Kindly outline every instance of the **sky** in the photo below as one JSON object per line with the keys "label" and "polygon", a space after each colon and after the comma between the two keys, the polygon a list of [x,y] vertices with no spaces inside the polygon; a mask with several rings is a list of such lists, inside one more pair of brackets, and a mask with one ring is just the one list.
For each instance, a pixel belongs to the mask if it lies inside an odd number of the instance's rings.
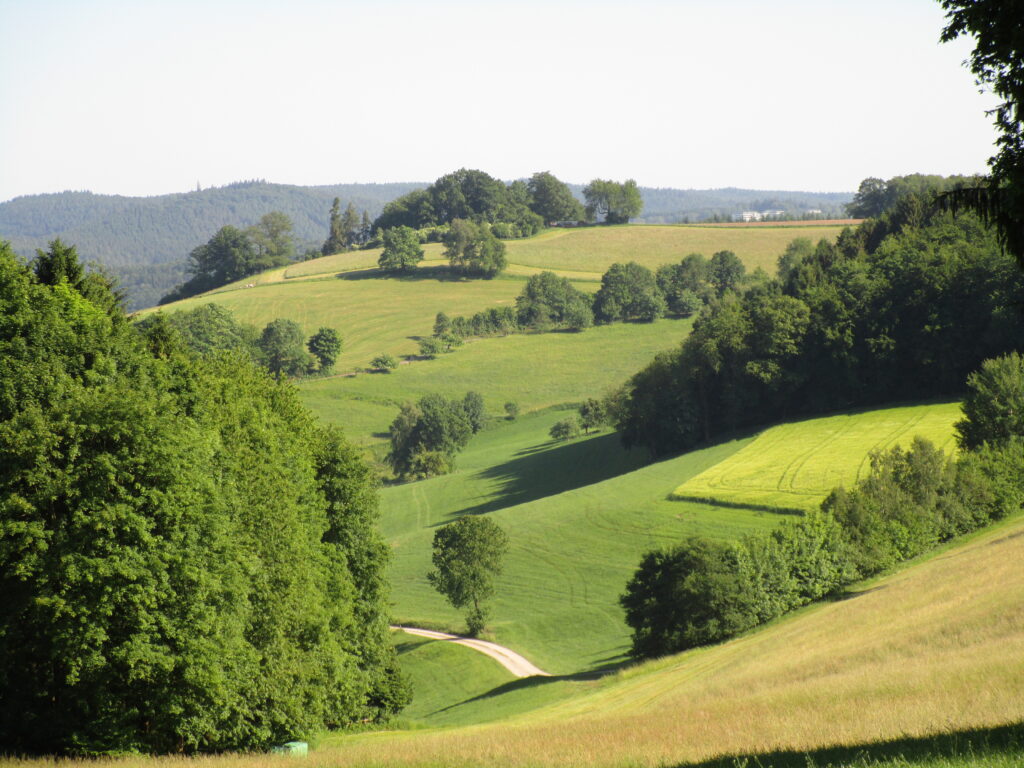
{"label": "sky", "polygon": [[220,0],[0,0],[0,202],[22,195],[75,190],[136,196],[181,192],[250,179],[305,185],[358,182],[429,181],[464,166],[508,180],[547,170],[568,182],[634,178],[641,186],[853,191],[864,178],[918,173],[983,173],[996,135],[986,111],[996,100],[980,92],[963,63],[973,47],[968,39],[939,44],[944,17],[937,0],[624,0],[468,1]]}

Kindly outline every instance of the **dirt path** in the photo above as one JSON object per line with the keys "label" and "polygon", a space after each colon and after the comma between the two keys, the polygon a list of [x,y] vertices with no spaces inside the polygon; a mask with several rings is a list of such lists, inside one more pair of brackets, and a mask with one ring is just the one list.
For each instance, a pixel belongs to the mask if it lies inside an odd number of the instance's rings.
{"label": "dirt path", "polygon": [[430,630],[400,626],[391,626],[395,630],[399,630],[409,634],[439,640],[444,640],[467,646],[496,660],[516,677],[522,678],[534,676],[551,676],[520,655],[503,646],[487,641]]}

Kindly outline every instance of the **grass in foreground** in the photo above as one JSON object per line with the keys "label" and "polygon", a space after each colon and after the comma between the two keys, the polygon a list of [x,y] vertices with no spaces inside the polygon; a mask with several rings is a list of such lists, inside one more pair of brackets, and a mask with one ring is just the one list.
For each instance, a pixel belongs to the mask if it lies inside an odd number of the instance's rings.
{"label": "grass in foreground", "polygon": [[[733,755],[754,764],[792,766],[807,754],[840,765],[945,766],[1014,764],[1021,751],[1020,730],[1007,746],[996,727],[1024,721],[1024,568],[1024,519],[1018,518],[945,550],[894,575],[860,587],[843,600],[811,606],[745,637],[638,666],[600,681],[588,691],[578,682],[578,695],[500,724],[425,733],[332,737],[319,758],[324,765],[420,765],[579,766],[732,765],[716,756]],[[998,745],[995,757],[955,751],[973,730],[979,733],[978,750],[988,734]]]}
{"label": "grass in foreground", "polygon": [[955,450],[953,423],[963,416],[958,402],[861,411],[783,424],[765,430],[743,450],[677,487],[673,494],[675,498],[806,510],[817,507],[833,488],[840,485],[850,486],[870,470],[870,452],[890,449],[897,445],[908,447],[914,436],[921,435],[948,453]]}

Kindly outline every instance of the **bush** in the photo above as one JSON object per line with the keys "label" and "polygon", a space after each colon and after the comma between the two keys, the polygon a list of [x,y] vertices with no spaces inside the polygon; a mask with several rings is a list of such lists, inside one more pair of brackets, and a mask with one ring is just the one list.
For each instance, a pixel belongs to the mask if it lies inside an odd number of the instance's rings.
{"label": "bush", "polygon": [[515,420],[519,413],[519,405],[514,401],[509,401],[504,404],[504,409],[508,420]]}
{"label": "bush", "polygon": [[398,363],[394,356],[384,353],[377,356],[371,360],[370,365],[372,369],[381,372],[389,373],[398,367]]}
{"label": "bush", "polygon": [[559,441],[566,441],[579,436],[581,432],[580,428],[580,424],[577,418],[574,416],[556,422],[550,429],[549,433],[552,439]]}
{"label": "bush", "polygon": [[433,359],[438,354],[446,350],[446,346],[442,340],[434,337],[420,339],[419,344],[419,353],[421,356]]}
{"label": "bush", "polygon": [[960,446],[966,448],[976,448],[985,443],[1003,443],[1014,437],[1024,437],[1024,358],[1015,351],[1004,356],[984,361],[979,369],[968,376],[968,392],[963,405],[965,418],[956,424]]}

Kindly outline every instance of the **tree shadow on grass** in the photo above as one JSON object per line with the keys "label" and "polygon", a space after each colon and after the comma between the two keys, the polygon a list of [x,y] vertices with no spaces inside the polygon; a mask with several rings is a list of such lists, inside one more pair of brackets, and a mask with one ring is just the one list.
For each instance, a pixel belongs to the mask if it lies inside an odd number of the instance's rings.
{"label": "tree shadow on grass", "polygon": [[[519,691],[538,687],[564,681],[583,682],[595,681],[614,672],[631,663],[627,660],[600,665],[591,670],[567,675],[535,676],[515,679],[471,698],[452,704],[434,711],[431,715],[448,712],[486,700],[491,699]],[[623,657],[614,657],[620,659]]]}
{"label": "tree shadow on grass", "polygon": [[452,270],[450,266],[443,264],[416,267],[404,272],[391,272],[378,268],[365,269],[348,272],[340,272],[335,275],[337,279],[348,281],[377,280],[389,279],[404,282],[414,282],[428,280],[447,282],[470,282],[469,278]]}
{"label": "tree shadow on grass", "polygon": [[844,768],[850,766],[867,766],[891,761],[898,765],[932,759],[970,759],[972,765],[986,765],[986,756],[1019,756],[1024,765],[1024,724],[1016,723],[1002,726],[962,730],[929,736],[831,747],[812,750],[782,750],[773,752],[726,755],[699,762],[677,763],[674,768],[805,768]]}
{"label": "tree shadow on grass", "polygon": [[588,439],[559,444],[550,442],[519,451],[512,460],[481,470],[479,477],[499,482],[500,492],[495,498],[483,503],[451,511],[448,517],[456,517],[468,514],[480,514],[553,495],[602,481],[637,469],[649,463],[648,455],[642,451],[622,449],[617,433],[609,433]]}

